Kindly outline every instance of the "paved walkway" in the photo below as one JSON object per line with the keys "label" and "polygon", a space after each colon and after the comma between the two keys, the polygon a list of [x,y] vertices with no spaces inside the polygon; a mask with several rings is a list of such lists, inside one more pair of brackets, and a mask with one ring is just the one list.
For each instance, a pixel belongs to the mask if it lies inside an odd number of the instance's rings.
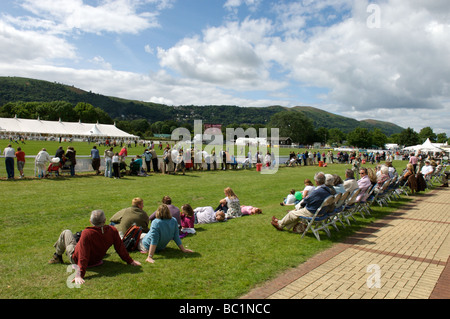
{"label": "paved walkway", "polygon": [[290,270],[276,279],[251,291],[242,299],[450,299],[450,188],[435,187],[431,192],[419,196],[400,210],[360,231],[343,243],[339,243],[322,253],[315,256],[295,269]]}

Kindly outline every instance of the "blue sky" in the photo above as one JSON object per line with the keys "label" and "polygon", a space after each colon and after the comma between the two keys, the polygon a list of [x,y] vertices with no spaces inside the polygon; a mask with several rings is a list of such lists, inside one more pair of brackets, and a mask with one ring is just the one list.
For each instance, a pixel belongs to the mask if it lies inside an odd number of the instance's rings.
{"label": "blue sky", "polygon": [[334,113],[358,119],[373,119],[392,122],[403,127],[411,127],[417,131],[430,125],[436,133],[446,132],[450,137],[448,121],[450,113],[450,23],[450,2],[445,0],[305,0],[301,1],[237,0],[2,0],[0,7],[0,76],[23,76],[67,84],[101,94],[174,105],[199,105],[224,104],[261,107],[273,105],[294,106],[313,106]]}

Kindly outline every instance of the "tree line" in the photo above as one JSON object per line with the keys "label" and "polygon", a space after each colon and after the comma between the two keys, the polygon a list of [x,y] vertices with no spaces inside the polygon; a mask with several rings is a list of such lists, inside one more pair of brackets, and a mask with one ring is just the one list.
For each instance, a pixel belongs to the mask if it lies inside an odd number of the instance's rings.
{"label": "tree line", "polygon": [[[419,133],[410,128],[405,129],[401,132],[387,136],[378,128],[371,129],[358,127],[347,133],[338,128],[315,127],[312,120],[302,113],[288,110],[284,110],[273,114],[268,113],[264,124],[243,124],[239,122],[221,125],[224,136],[227,128],[241,128],[245,130],[253,127],[258,133],[260,128],[266,128],[270,138],[271,128],[279,128],[279,137],[290,137],[294,144],[307,145],[318,143],[336,146],[346,145],[361,148],[383,148],[385,144],[390,143],[407,146],[423,143],[428,137],[432,142],[443,143],[449,140],[446,133],[434,134],[432,127],[425,127]],[[179,117],[173,120],[163,120],[151,122],[142,118],[130,120],[113,119],[103,110],[88,103],[80,102],[75,105],[64,101],[54,101],[52,102],[10,102],[0,107],[0,117],[14,117],[55,121],[60,120],[70,122],[80,121],[86,123],[96,123],[111,124],[115,123],[118,128],[126,132],[140,136],[145,139],[150,139],[156,134],[171,134],[177,127],[184,127],[193,133],[193,117]]]}

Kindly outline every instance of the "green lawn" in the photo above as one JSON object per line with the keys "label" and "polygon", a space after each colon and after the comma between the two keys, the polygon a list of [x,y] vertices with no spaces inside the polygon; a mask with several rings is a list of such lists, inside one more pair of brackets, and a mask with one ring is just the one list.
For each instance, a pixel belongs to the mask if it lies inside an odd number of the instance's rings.
{"label": "green lawn", "polygon": [[[237,298],[245,294],[253,287],[275,277],[287,269],[298,266],[312,256],[338,242],[358,229],[394,210],[411,199],[404,198],[387,208],[375,208],[375,217],[366,220],[358,218],[356,223],[340,232],[333,231],[331,240],[323,232],[320,243],[311,233],[302,239],[298,234],[277,231],[269,224],[273,215],[282,218],[288,209],[279,205],[291,188],[302,190],[304,178],[313,178],[319,167],[308,167],[282,168],[274,175],[263,175],[254,171],[236,171],[190,172],[185,175],[152,175],[148,177],[128,177],[118,180],[89,175],[72,178],[65,177],[42,180],[32,179],[10,181],[0,180],[0,199],[3,209],[0,215],[0,298],[48,299],[53,298],[142,298],[157,299],[188,298],[192,299],[203,298],[217,299]],[[193,250],[195,254],[182,254],[172,241],[167,249],[155,256],[155,264],[145,263],[145,255],[135,252],[131,256],[142,263],[141,267],[127,266],[111,248],[103,266],[89,269],[86,274],[86,283],[79,289],[68,289],[66,280],[72,273],[66,271],[70,263],[64,255],[65,265],[47,265],[54,251],[53,245],[62,230],[69,229],[75,232],[89,226],[89,213],[95,209],[103,209],[108,219],[118,210],[129,206],[132,198],[143,197],[145,209],[150,215],[157,208],[164,195],[170,195],[177,207],[189,202],[192,207],[205,206],[217,206],[220,199],[224,197],[223,189],[228,186],[232,187],[240,198],[241,204],[257,206],[263,209],[262,215],[244,217],[221,223],[196,226],[197,233],[183,239],[184,246]],[[345,169],[351,166],[337,164],[321,169],[327,173],[338,173],[343,177]],[[394,166],[402,168],[407,164],[397,161]]]}

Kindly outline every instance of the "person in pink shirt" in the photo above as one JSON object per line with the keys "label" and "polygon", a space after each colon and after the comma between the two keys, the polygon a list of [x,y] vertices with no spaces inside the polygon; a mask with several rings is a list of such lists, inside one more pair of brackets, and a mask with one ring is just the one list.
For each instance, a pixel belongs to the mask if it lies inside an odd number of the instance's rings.
{"label": "person in pink shirt", "polygon": [[194,234],[195,232],[194,226],[195,222],[194,210],[192,208],[189,204],[184,204],[186,205],[181,206],[180,215],[181,225],[180,238],[184,238],[188,233]]}
{"label": "person in pink shirt", "polygon": [[414,153],[411,153],[410,156],[409,163],[413,165],[414,171],[415,172],[416,172],[418,161],[418,157],[416,157]]}
{"label": "person in pink shirt", "polygon": [[251,206],[247,206],[243,205],[242,207],[241,205],[241,211],[243,216],[251,215],[262,214],[262,212],[260,208],[255,207]]}

